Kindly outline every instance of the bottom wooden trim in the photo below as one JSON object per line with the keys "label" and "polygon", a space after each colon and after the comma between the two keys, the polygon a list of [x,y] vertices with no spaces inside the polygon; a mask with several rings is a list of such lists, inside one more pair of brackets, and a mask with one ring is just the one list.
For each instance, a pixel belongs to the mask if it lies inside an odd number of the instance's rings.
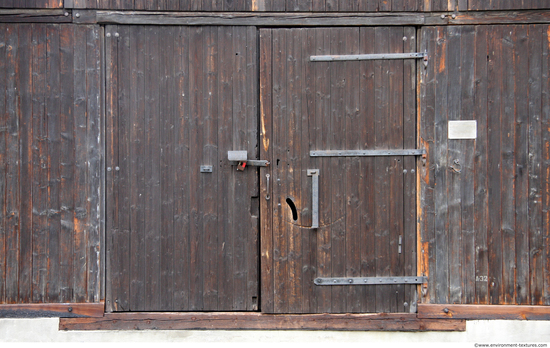
{"label": "bottom wooden trim", "polygon": [[70,303],[54,304],[50,303],[30,304],[0,304],[0,318],[27,318],[50,317],[64,317],[71,318],[94,317],[103,317],[104,313],[104,302],[98,303]]}
{"label": "bottom wooden trim", "polygon": [[254,313],[108,313],[102,318],[82,318],[60,319],[59,330],[142,330],[146,329],[159,330],[323,330],[346,331],[465,331],[466,327],[465,321],[455,320],[418,319],[415,314],[322,314],[300,315],[278,315]]}
{"label": "bottom wooden trim", "polygon": [[512,305],[461,305],[439,304],[418,304],[418,318],[423,319],[457,319],[480,320],[502,319],[507,320],[550,320],[550,306],[534,306]]}

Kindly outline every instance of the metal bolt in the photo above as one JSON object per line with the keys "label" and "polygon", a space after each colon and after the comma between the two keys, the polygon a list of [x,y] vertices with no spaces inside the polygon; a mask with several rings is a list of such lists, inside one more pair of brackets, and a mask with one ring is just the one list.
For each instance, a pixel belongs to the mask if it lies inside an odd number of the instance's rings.
{"label": "metal bolt", "polygon": [[110,172],[112,169],[111,167],[108,167],[107,170],[108,171]]}
{"label": "metal bolt", "polygon": [[348,281],[349,283],[353,283],[353,279],[349,279]]}
{"label": "metal bolt", "polygon": [[413,169],[411,169],[411,173],[415,173],[415,170]]}
{"label": "metal bolt", "polygon": [[68,307],[68,312],[72,312],[73,310],[73,308],[72,307]]}
{"label": "metal bolt", "polygon": [[118,171],[121,169],[117,166],[116,168],[115,166],[115,170]]}
{"label": "metal bolt", "polygon": [[80,14],[78,13],[76,13],[75,16],[76,18],[80,18]]}
{"label": "metal bolt", "polygon": [[445,313],[449,313],[449,309],[448,308],[444,308],[443,311]]}
{"label": "metal bolt", "polygon": [[111,37],[111,33],[106,33],[106,37]]}
{"label": "metal bolt", "polygon": [[441,19],[445,19],[446,15],[444,14],[442,14],[441,17]]}
{"label": "metal bolt", "polygon": [[120,36],[118,32],[117,31],[114,35],[115,37],[119,37]]}
{"label": "metal bolt", "polygon": [[456,14],[452,14],[451,18],[452,16],[452,19],[456,19]]}
{"label": "metal bolt", "polygon": [[403,173],[406,174],[407,172],[406,168],[405,170],[404,168]]}
{"label": "metal bolt", "polygon": [[69,14],[70,13],[66,12],[64,14],[65,17],[69,16]]}

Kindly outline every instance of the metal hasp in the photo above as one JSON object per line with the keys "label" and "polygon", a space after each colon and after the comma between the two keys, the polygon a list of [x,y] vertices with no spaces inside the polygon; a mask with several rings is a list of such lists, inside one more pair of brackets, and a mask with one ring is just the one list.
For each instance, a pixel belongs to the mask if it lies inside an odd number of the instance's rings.
{"label": "metal hasp", "polygon": [[395,150],[318,150],[310,151],[310,157],[351,157],[374,156],[418,156],[427,154],[425,149],[397,149]]}
{"label": "metal hasp", "polygon": [[315,229],[319,227],[319,169],[307,169],[307,175],[312,177],[312,224],[311,229]]}
{"label": "metal hasp", "polygon": [[401,59],[423,59],[426,66],[428,59],[427,52],[420,53],[416,52],[414,53],[397,53],[375,54],[369,54],[347,55],[326,55],[310,56],[310,61],[314,62],[316,61],[320,62],[341,61],[350,61],[373,60],[378,60]]}
{"label": "metal hasp", "polygon": [[237,162],[237,170],[242,171],[247,167],[245,166],[251,166],[266,167],[271,163],[265,160],[247,160],[247,151],[228,151],[228,160],[231,162]]}
{"label": "metal hasp", "polygon": [[314,281],[315,284],[319,286],[349,285],[377,285],[400,284],[420,284],[427,283],[428,278],[424,276],[405,276],[401,277],[355,277],[351,278],[349,277],[327,278],[316,278]]}

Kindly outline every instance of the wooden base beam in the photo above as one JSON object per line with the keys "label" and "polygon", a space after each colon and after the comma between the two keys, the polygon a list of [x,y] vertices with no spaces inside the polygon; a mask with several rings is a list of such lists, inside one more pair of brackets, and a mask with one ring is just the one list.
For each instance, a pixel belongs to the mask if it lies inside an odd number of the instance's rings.
{"label": "wooden base beam", "polygon": [[423,319],[455,319],[478,320],[494,320],[498,319],[511,320],[550,320],[550,306],[532,306],[510,305],[460,305],[438,304],[418,304],[418,318]]}
{"label": "wooden base beam", "polygon": [[103,317],[104,313],[104,302],[98,303],[74,303],[52,304],[4,304],[0,305],[0,318],[32,318],[53,317],[70,318]]}
{"label": "wooden base beam", "polygon": [[0,23],[69,23],[73,21],[70,11],[66,11],[61,9],[47,10],[18,9],[17,9],[0,9]]}
{"label": "wooden base beam", "polygon": [[86,318],[60,319],[59,330],[213,330],[323,330],[346,331],[465,331],[465,321],[453,320],[418,319],[415,314],[323,314],[301,315],[277,315],[254,313],[115,313],[108,313],[102,318]]}

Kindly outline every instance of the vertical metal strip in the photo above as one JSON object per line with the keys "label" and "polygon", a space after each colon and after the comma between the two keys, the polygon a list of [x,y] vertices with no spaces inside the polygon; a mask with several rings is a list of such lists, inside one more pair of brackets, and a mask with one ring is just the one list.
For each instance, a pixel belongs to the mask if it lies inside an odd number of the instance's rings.
{"label": "vertical metal strip", "polygon": [[307,169],[307,175],[312,177],[312,224],[311,228],[314,229],[319,227],[319,169]]}

